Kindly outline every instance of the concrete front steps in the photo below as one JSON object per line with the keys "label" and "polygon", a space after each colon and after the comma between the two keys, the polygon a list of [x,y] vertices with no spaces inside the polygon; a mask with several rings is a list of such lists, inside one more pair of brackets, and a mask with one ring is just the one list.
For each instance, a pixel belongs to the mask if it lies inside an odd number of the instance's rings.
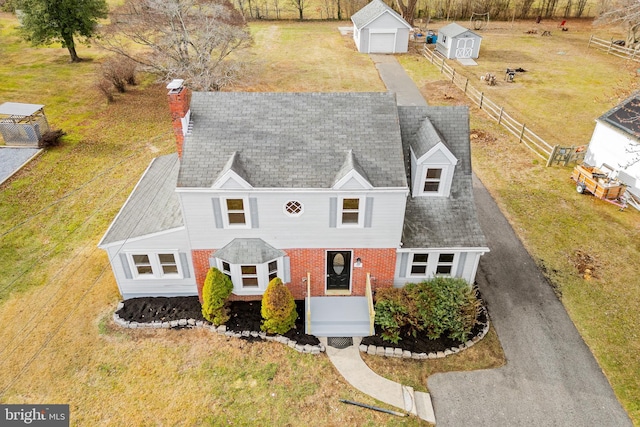
{"label": "concrete front steps", "polygon": [[311,328],[307,327],[306,333],[320,337],[361,337],[371,335],[370,330],[369,311],[366,297],[346,296],[330,296],[326,297],[314,297],[310,298],[311,304]]}

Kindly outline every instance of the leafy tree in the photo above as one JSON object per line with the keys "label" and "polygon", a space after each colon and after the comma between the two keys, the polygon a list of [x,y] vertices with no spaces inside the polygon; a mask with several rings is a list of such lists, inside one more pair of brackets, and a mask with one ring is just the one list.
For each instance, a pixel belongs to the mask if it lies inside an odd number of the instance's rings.
{"label": "leafy tree", "polygon": [[95,35],[98,19],[107,17],[108,7],[105,0],[22,0],[20,6],[23,12],[22,25],[23,36],[35,45],[48,44],[54,42],[59,42],[68,49],[72,63],[81,61],[76,52],[74,37],[79,37],[87,39]]}
{"label": "leafy tree", "polygon": [[244,61],[238,54],[252,43],[251,35],[242,15],[228,0],[126,0],[123,6],[116,9],[111,16],[111,25],[105,27],[100,43],[106,49],[127,57],[142,65],[146,70],[158,74],[163,81],[178,78],[184,79],[193,90],[219,90],[228,85],[235,83],[247,70],[248,61]]}
{"label": "leafy tree", "polygon": [[221,325],[225,323],[229,320],[229,316],[228,299],[233,289],[233,285],[229,277],[216,268],[211,267],[207,274],[203,287],[202,294],[203,299],[202,306],[202,313],[204,318],[215,325]]}
{"label": "leafy tree", "polygon": [[295,301],[290,291],[283,283],[281,279],[276,277],[270,281],[262,299],[261,314],[264,320],[261,326],[261,330],[271,333],[283,334],[295,327],[295,322],[298,316]]}

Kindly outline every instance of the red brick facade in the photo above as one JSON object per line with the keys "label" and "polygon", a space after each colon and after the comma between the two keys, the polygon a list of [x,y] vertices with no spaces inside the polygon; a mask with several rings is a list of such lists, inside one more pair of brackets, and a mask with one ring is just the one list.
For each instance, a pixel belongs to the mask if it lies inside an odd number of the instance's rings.
{"label": "red brick facade", "polygon": [[182,88],[170,90],[168,94],[169,104],[172,121],[173,130],[176,140],[176,147],[178,155],[181,159],[184,139],[184,133],[181,119],[185,117],[190,108],[191,92],[188,88],[184,87],[180,87]]}
{"label": "red brick facade", "polygon": [[[396,262],[396,250],[392,248],[386,249],[366,249],[352,249],[352,265],[358,257],[362,262],[362,267],[352,267],[351,281],[352,285],[352,296],[365,296],[366,274],[370,272],[372,288],[374,290],[379,287],[393,287]],[[311,275],[311,296],[325,296],[326,258],[326,250],[337,250],[333,248],[330,249],[289,249],[285,251],[290,258],[291,274],[291,282],[287,284],[295,299],[305,299],[307,286],[306,282],[307,272]],[[192,255],[199,297],[202,298],[202,289],[209,266],[209,259],[216,250],[193,250]],[[260,300],[262,296],[244,296],[232,295],[230,300]]]}

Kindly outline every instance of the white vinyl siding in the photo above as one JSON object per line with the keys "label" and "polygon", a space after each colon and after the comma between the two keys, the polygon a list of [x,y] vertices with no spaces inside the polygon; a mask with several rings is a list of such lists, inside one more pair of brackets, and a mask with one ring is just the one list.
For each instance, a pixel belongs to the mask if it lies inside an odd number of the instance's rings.
{"label": "white vinyl siding", "polygon": [[[407,198],[407,189],[389,191],[366,191],[359,194],[332,192],[320,192],[269,191],[251,193],[251,198],[256,198],[260,220],[260,228],[215,228],[212,198],[221,198],[220,193],[178,193],[183,207],[183,216],[193,250],[204,249],[222,248],[235,238],[260,238],[269,244],[279,249],[307,247],[312,248],[368,247],[387,248],[397,248],[400,244]],[[330,227],[331,198],[335,200],[334,217],[336,221],[340,207],[340,197],[352,197],[357,197],[361,204],[358,222],[359,226]],[[299,216],[291,216],[282,208],[291,200],[299,201],[304,207],[304,213]]]}

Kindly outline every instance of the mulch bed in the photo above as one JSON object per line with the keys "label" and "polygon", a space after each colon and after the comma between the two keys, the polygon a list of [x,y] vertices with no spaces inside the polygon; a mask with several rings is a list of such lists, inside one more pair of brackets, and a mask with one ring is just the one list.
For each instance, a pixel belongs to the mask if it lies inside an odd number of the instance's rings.
{"label": "mulch bed", "polygon": [[[165,322],[183,319],[192,319],[204,321],[199,300],[195,297],[147,297],[124,300],[124,306],[116,313],[124,320],[142,323],[148,323],[156,321]],[[442,351],[454,347],[461,346],[461,342],[444,337],[434,340],[429,340],[426,336],[408,337],[404,338],[396,345],[383,340],[379,335],[368,336],[364,337],[361,344],[388,347],[396,347],[416,353],[426,353]],[[230,319],[226,324],[227,330],[236,332],[251,331],[260,331],[261,317],[261,302],[232,301],[230,305]],[[315,336],[304,334],[304,301],[296,301],[298,316],[295,328],[283,335],[301,345],[318,345],[319,341]],[[487,321],[485,312],[483,311],[470,337],[478,335]],[[260,340],[260,338],[242,337],[248,340]]]}

